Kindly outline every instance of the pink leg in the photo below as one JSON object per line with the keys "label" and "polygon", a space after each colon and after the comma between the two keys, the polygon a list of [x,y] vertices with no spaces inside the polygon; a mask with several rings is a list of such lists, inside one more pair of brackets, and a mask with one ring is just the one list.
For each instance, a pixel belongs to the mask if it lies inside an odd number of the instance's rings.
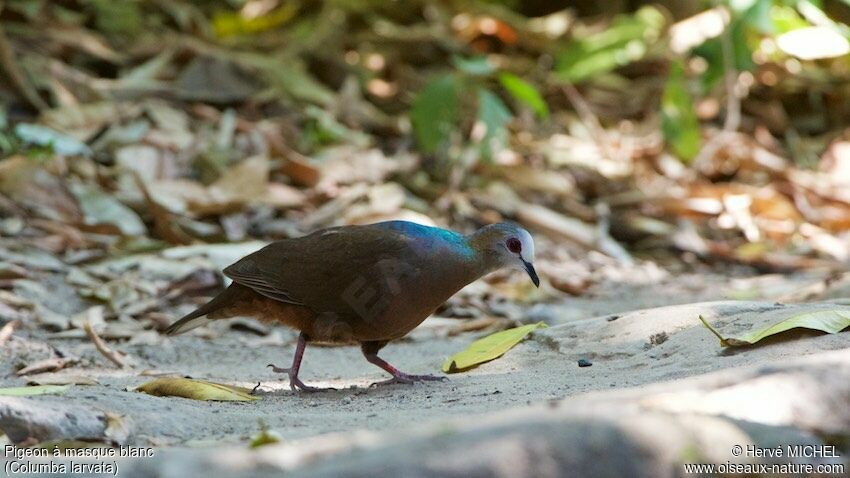
{"label": "pink leg", "polygon": [[384,381],[372,383],[370,386],[375,386],[398,383],[411,384],[418,381],[443,381],[448,379],[442,376],[424,375],[418,375],[408,374],[400,371],[384,360],[378,357],[376,353],[363,353],[367,361],[381,368],[391,374],[393,378]]}
{"label": "pink leg", "polygon": [[313,392],[320,391],[325,389],[309,386],[303,383],[298,377],[298,375],[302,359],[306,346],[306,338],[302,332],[298,338],[296,349],[291,368],[280,368],[272,364],[267,365],[276,373],[284,373],[288,375],[290,382],[290,388],[294,391],[300,390],[307,392]]}

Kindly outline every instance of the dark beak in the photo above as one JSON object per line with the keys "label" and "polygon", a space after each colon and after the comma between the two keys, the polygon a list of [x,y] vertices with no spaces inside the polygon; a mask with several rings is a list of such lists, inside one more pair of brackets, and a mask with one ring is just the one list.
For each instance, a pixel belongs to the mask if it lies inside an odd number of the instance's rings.
{"label": "dark beak", "polygon": [[540,281],[538,276],[532,264],[528,262],[523,259],[522,261],[525,269],[535,286],[539,288]]}

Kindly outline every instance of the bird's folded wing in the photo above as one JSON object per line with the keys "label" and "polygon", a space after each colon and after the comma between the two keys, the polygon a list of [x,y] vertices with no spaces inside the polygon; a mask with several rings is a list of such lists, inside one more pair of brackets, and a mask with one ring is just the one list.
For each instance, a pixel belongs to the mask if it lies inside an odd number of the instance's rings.
{"label": "bird's folded wing", "polygon": [[232,272],[226,275],[236,282],[246,286],[266,297],[276,300],[297,305],[303,305],[302,303],[292,298],[287,291],[282,290],[265,281],[260,277],[239,274]]}
{"label": "bird's folded wing", "polygon": [[304,305],[300,301],[292,297],[290,292],[284,289],[280,283],[275,281],[273,277],[263,271],[256,262],[248,260],[246,258],[224,269],[223,273],[235,282],[248,287],[260,294],[269,298],[280,301],[297,305]]}
{"label": "bird's folded wing", "polygon": [[224,269],[224,274],[236,282],[252,289],[263,296],[283,302],[328,310],[343,311],[349,307],[341,295],[351,285],[363,281],[371,284],[377,278],[372,276],[380,273],[378,263],[388,258],[403,257],[409,247],[408,240],[403,234],[366,226],[329,230],[335,233],[320,232],[301,238],[278,241],[246,257]]}

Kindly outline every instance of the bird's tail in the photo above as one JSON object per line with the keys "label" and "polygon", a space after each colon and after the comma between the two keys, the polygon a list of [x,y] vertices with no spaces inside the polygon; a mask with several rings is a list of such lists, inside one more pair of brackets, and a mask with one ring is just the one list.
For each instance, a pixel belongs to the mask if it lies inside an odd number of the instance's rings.
{"label": "bird's tail", "polygon": [[240,297],[245,287],[233,282],[230,286],[204,305],[181,318],[174,323],[165,330],[166,335],[174,335],[181,334],[202,325],[212,320],[208,315],[230,305]]}

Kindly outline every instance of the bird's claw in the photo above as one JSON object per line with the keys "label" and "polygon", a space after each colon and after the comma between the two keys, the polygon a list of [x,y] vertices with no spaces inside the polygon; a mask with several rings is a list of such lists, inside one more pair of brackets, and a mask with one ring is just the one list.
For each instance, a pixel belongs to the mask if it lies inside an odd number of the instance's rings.
{"label": "bird's claw", "polygon": [[317,392],[337,389],[330,387],[323,388],[310,386],[305,384],[293,373],[291,368],[281,368],[269,363],[267,367],[271,368],[274,373],[283,373],[288,375],[290,383],[290,388],[292,391]]}
{"label": "bird's claw", "polygon": [[300,391],[312,393],[321,391],[330,390],[327,388],[322,388],[305,385],[301,380],[296,377],[290,377],[290,389],[293,391]]}
{"label": "bird's claw", "polygon": [[387,380],[371,383],[370,388],[384,385],[397,384],[412,384],[421,381],[448,381],[447,377],[443,376],[425,375],[416,375],[400,373]]}
{"label": "bird's claw", "polygon": [[277,373],[281,373],[290,374],[290,368],[282,368],[278,367],[273,364],[268,364],[267,367],[272,369],[273,372]]}

